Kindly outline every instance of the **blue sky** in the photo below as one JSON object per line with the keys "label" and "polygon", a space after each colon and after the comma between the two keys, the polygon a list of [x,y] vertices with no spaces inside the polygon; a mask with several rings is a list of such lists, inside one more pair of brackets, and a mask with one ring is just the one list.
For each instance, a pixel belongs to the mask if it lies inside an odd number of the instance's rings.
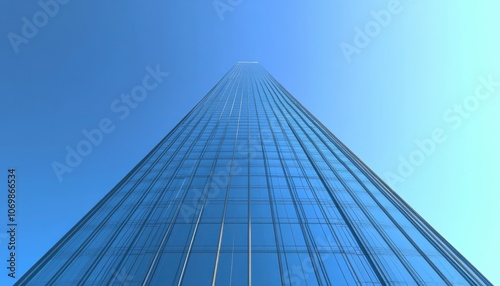
{"label": "blue sky", "polygon": [[[344,2],[320,0],[313,3],[301,1],[224,0],[216,1],[130,1],[118,4],[110,1],[44,0],[25,2],[1,2],[0,7],[0,86],[1,90],[0,121],[1,130],[0,167],[6,180],[7,169],[15,166],[18,176],[18,276],[22,274],[54,244],[148,152],[206,93],[237,60],[257,60],[382,178],[388,179],[395,190],[494,283],[500,283],[496,267],[499,258],[500,201],[498,175],[500,158],[498,129],[500,101],[499,41],[497,36],[499,1],[488,0],[478,2],[388,0]],[[85,138],[84,132],[99,128],[103,120],[112,124],[99,143],[69,171],[58,177],[54,171],[54,162],[64,163],[69,148],[75,149]],[[144,85],[143,80],[152,70],[164,75],[141,100],[128,105],[121,96]],[[0,234],[0,258],[7,257],[6,238]],[[0,197],[0,213],[7,213],[5,192]],[[0,283],[6,286],[13,282],[2,269]],[[113,103],[129,109],[128,114],[113,112]]]}

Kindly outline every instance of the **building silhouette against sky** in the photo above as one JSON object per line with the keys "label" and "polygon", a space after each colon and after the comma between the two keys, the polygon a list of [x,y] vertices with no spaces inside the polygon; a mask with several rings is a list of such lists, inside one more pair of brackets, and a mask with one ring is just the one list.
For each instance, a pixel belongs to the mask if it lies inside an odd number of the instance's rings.
{"label": "building silhouette against sky", "polygon": [[18,281],[17,285],[492,285],[474,267],[383,182],[256,62],[238,62],[220,81],[144,159]]}

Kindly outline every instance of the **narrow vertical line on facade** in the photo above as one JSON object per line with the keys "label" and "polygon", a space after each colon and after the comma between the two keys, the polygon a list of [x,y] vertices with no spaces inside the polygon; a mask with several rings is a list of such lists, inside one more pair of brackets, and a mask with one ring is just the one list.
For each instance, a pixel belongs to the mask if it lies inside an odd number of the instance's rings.
{"label": "narrow vertical line on facade", "polygon": [[[251,189],[250,180],[250,129],[250,123],[249,116],[250,118],[249,109],[249,96],[252,91],[251,78],[251,74],[246,75],[246,98],[245,102],[246,110],[246,126],[247,130],[246,134],[247,138],[246,143],[247,146],[245,151],[247,152],[247,169],[248,167],[247,175],[248,179],[247,180],[247,204],[248,212],[247,210],[248,221],[248,225],[247,229],[248,235],[248,281],[248,286],[252,286],[252,215],[251,206],[252,208],[251,200],[250,187]],[[242,94],[242,100],[244,95]]]}

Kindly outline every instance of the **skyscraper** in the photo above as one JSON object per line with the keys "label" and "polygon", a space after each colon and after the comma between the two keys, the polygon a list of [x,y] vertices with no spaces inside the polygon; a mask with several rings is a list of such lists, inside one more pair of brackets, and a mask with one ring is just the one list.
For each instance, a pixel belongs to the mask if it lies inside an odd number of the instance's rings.
{"label": "skyscraper", "polygon": [[238,62],[221,80],[139,164],[18,281],[18,285],[432,285],[492,285],[479,272],[365,165],[256,62]]}

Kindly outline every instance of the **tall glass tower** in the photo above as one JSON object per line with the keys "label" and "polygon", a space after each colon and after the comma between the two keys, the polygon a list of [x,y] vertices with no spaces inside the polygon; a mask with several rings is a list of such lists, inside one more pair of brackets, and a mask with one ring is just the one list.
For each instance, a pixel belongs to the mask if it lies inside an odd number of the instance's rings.
{"label": "tall glass tower", "polygon": [[489,281],[396,194],[258,64],[253,62],[239,62],[221,80],[151,152],[44,256],[18,281],[17,285],[492,285]]}

